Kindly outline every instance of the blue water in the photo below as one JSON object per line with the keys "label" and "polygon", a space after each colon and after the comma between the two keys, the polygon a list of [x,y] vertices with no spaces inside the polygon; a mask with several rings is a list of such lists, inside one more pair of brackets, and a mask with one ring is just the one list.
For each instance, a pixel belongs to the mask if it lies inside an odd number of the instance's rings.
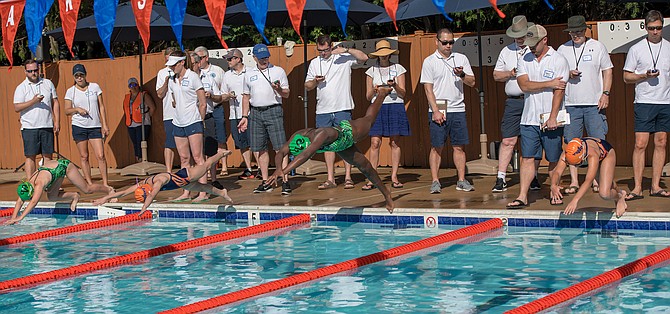
{"label": "blue water", "polygon": [[[620,233],[578,229],[510,228],[474,242],[439,247],[410,256],[366,266],[354,271],[278,292],[228,307],[217,308],[211,312],[253,313],[364,313],[433,312],[456,313],[500,313],[667,247],[670,236],[666,231],[627,231]],[[314,223],[300,228],[268,234],[261,238],[249,238],[189,251],[155,257],[147,261],[68,279],[0,295],[0,313],[67,313],[94,312],[117,313],[146,313],[165,310],[369,254],[453,230],[458,226],[438,229],[402,228],[398,226],[342,223]],[[211,221],[157,220],[0,248],[0,280],[6,280],[240,228],[247,225]],[[635,276],[565,306],[574,312],[661,313],[670,311],[670,270],[665,266]],[[29,218],[17,227],[0,227],[0,238],[43,229],[83,222],[75,219]]]}

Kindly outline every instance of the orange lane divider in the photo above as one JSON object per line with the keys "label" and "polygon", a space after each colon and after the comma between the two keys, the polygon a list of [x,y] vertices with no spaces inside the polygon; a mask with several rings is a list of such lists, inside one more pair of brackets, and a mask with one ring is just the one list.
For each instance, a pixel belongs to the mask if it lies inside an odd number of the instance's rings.
{"label": "orange lane divider", "polygon": [[0,210],[0,217],[11,216],[13,212],[14,208],[10,208],[6,209]]}
{"label": "orange lane divider", "polygon": [[612,283],[665,261],[670,260],[670,247],[664,249],[632,262],[609,271],[566,288],[558,291],[509,311],[505,312],[506,314],[529,313],[535,313],[555,306]]}
{"label": "orange lane divider", "polygon": [[239,229],[200,238],[154,248],[92,262],[27,276],[0,282],[0,293],[4,292],[8,289],[14,289],[27,286],[31,286],[62,278],[114,267],[135,262],[164,254],[190,249],[215,243],[265,232],[271,230],[289,227],[293,225],[310,222],[310,217],[307,213],[294,216],[258,225]]}
{"label": "orange lane divider", "polygon": [[503,220],[496,218],[487,221],[422,240],[414,242],[379,252],[321,268],[269,282],[209,299],[190,304],[164,311],[158,313],[193,313],[207,310],[247,299],[300,284],[332,275],[338,273],[355,269],[370,264],[393,258],[444,243],[461,239],[503,227]]}
{"label": "orange lane divider", "polygon": [[152,215],[150,211],[145,211],[141,217],[135,213],[122,216],[98,220],[80,224],[53,229],[2,239],[0,239],[0,246],[13,244],[40,239],[78,232],[121,224],[146,219],[151,219]]}

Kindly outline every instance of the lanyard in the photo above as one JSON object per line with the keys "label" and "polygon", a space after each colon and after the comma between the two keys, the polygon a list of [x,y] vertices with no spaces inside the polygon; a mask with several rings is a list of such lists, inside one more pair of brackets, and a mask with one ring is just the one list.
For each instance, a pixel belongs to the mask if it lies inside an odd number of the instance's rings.
{"label": "lanyard", "polygon": [[[392,80],[390,69],[391,69],[391,65],[390,64],[387,68],[387,74],[388,78],[385,82],[383,79],[383,75],[381,69],[383,68],[380,66],[378,67],[379,75],[382,84],[386,84],[388,82],[386,81]],[[396,71],[396,76],[397,74],[396,64],[393,64],[394,71],[395,69]],[[394,75],[393,80],[395,77]]]}
{"label": "lanyard", "polygon": [[578,70],[579,64],[581,60],[586,47],[587,41],[588,43],[589,38],[586,38],[585,42],[583,43],[581,52],[578,58],[576,52],[575,43],[573,39],[573,45],[572,45],[574,57],[575,57],[576,66],[575,70],[579,71]]}
{"label": "lanyard", "polygon": [[661,40],[658,52],[658,54],[654,60],[654,58],[651,46],[647,37],[647,42],[651,56],[651,57],[653,64],[653,69],[655,70],[657,67],[657,63],[661,53],[662,48],[662,44],[663,40]]}
{"label": "lanyard", "polygon": [[335,56],[331,55],[328,61],[325,61],[329,63],[329,66],[325,74],[323,73],[322,64],[323,59],[322,57],[318,57],[321,59],[319,61],[320,75],[325,77],[329,72],[332,67],[334,60]]}

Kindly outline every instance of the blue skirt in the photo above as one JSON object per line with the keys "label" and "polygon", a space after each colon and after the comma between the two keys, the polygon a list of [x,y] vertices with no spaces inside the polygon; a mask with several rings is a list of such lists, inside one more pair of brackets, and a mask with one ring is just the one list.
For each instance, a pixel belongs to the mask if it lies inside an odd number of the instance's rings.
{"label": "blue skirt", "polygon": [[384,137],[399,136],[410,136],[410,129],[404,103],[392,103],[390,104],[383,104],[369,133],[370,136],[380,136]]}

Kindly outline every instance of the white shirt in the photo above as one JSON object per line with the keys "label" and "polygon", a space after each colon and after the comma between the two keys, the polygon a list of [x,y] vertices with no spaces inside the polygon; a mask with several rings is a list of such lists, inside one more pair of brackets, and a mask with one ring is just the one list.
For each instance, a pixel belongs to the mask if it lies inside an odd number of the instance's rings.
{"label": "white shirt", "polygon": [[227,94],[234,90],[236,97],[229,99],[230,111],[229,120],[237,119],[241,119],[242,115],[242,108],[241,106],[243,94],[244,77],[247,70],[246,66],[238,73],[232,69],[224,73],[222,86],[221,91]]}
{"label": "white shirt", "polygon": [[199,76],[188,68],[182,78],[168,81],[169,91],[173,93],[176,105],[175,110],[175,115],[173,119],[173,124],[178,127],[185,127],[194,123],[203,121],[199,111],[199,105],[196,91],[203,88],[203,86]]}
{"label": "white shirt", "polygon": [[[168,90],[165,96],[162,100],[163,104],[163,121],[174,119],[175,109],[172,105],[173,100],[172,93]],[[170,76],[170,71],[168,67],[166,67],[158,71],[156,81],[156,90],[160,89],[163,85],[166,77]]]}
{"label": "white shirt", "polygon": [[654,69],[654,61],[658,58],[656,69],[660,72],[658,77],[654,78],[648,78],[637,83],[635,87],[635,103],[658,104],[670,104],[670,42],[665,39],[655,45],[644,38],[629,49],[624,66],[623,70],[637,74],[642,74],[649,70]]}
{"label": "white shirt", "polygon": [[[516,43],[512,43],[501,50],[495,66],[494,71],[511,71],[516,68],[518,69],[519,62],[522,60],[524,55],[529,51],[528,47],[520,48]],[[516,77],[512,77],[505,82],[505,93],[509,96],[521,96],[523,93],[518,84]]]}
{"label": "white shirt", "polygon": [[78,113],[72,114],[72,125],[84,128],[96,128],[101,127],[100,113],[98,99],[98,95],[102,95],[102,91],[98,84],[89,82],[88,86],[83,91],[74,86],[70,87],[66,92],[64,99],[72,101],[72,107],[75,108],[79,107],[84,109],[89,113],[86,115],[81,115]]}
{"label": "white shirt", "polygon": [[[381,67],[377,65],[371,67],[364,73],[368,76],[372,78],[373,82],[373,86],[376,86],[386,84],[388,80],[395,80],[395,78],[407,72],[406,70],[402,65],[398,64],[393,64],[388,67]],[[404,100],[399,96],[394,88],[385,98],[383,102],[384,104],[397,103],[404,103]],[[376,94],[371,100],[371,102],[374,102],[376,98]]]}
{"label": "white shirt", "polygon": [[588,105],[593,106],[598,105],[603,89],[603,82],[602,71],[613,68],[613,65],[606,47],[598,41],[593,39],[588,39],[579,46],[574,46],[574,42],[571,40],[560,46],[557,51],[565,57],[571,70],[577,69],[581,72],[581,76],[567,81],[565,96],[565,106],[584,106]]}
{"label": "white shirt", "polygon": [[322,114],[350,110],[354,108],[354,102],[351,93],[351,67],[357,63],[357,59],[348,53],[343,54],[332,54],[330,58],[326,59],[319,57],[312,59],[309,66],[305,82],[311,81],[317,76],[324,76],[324,81],[318,84],[317,88],[317,97],[316,114]]}
{"label": "white shirt", "polygon": [[[433,90],[436,100],[447,100],[447,112],[465,112],[464,96],[463,89],[463,82],[461,78],[454,74],[454,68],[462,66],[463,72],[467,75],[474,75],[469,61],[465,55],[453,51],[447,59],[436,50],[433,54],[427,57],[423,62],[420,80],[420,83],[424,84],[428,83],[433,84]],[[431,113],[433,109],[429,107]]]}
{"label": "white shirt", "polygon": [[[520,63],[518,70],[517,78],[527,75],[529,80],[533,82],[540,82],[549,81],[557,77],[562,77],[564,82],[569,76],[569,68],[567,60],[561,54],[557,52],[550,46],[548,51],[539,63],[536,57],[532,52],[528,52]],[[553,96],[553,89],[548,88],[539,92],[531,93],[525,93],[524,106],[520,124],[523,125],[529,125],[540,126],[540,114],[551,112]]]}
{"label": "white shirt", "polygon": [[[201,70],[201,71],[199,76],[204,90],[209,93],[213,95],[221,95],[221,92],[213,76],[209,75]],[[206,113],[212,113],[214,109],[215,105],[214,101],[210,98],[207,98],[206,101],[207,104]]]}
{"label": "white shirt", "polygon": [[282,103],[282,97],[272,87],[271,83],[279,80],[281,88],[288,89],[289,87],[288,80],[285,72],[283,68],[269,64],[269,67],[262,71],[257,68],[259,67],[247,68],[244,77],[243,94],[250,95],[250,105],[254,107],[265,107]]}
{"label": "white shirt", "polygon": [[38,83],[32,83],[26,78],[15,90],[13,103],[22,103],[31,100],[37,95],[43,95],[44,97],[41,102],[25,109],[20,112],[21,129],[53,128],[52,104],[52,100],[57,98],[56,90],[52,82],[47,79],[39,78]]}
{"label": "white shirt", "polygon": [[218,89],[220,90],[221,88],[225,71],[220,67],[216,65],[210,63],[206,70],[201,68],[201,75],[205,75],[213,79],[216,84]]}

